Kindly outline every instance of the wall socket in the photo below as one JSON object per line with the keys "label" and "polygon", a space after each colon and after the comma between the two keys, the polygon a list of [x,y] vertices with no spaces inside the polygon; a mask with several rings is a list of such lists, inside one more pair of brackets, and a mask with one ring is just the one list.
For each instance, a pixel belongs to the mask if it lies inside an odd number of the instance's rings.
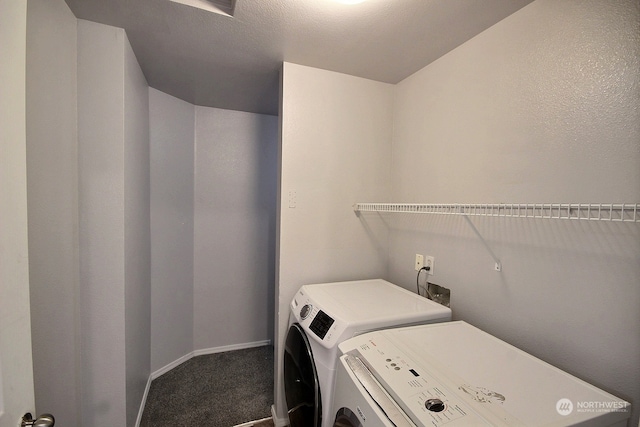
{"label": "wall socket", "polygon": [[434,269],[434,257],[432,256],[426,256],[426,257],[420,254],[416,254],[415,257],[415,271],[419,271],[421,268],[425,267],[429,267],[428,273],[429,275],[433,275]]}
{"label": "wall socket", "polygon": [[433,275],[434,273],[434,267],[435,261],[433,256],[426,256],[424,260],[424,266],[430,268],[428,272],[428,275]]}

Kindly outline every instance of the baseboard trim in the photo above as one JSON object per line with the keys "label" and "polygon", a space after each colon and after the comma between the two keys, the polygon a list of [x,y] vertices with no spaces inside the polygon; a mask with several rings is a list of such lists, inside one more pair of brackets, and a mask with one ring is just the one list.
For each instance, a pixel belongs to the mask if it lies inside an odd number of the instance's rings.
{"label": "baseboard trim", "polygon": [[150,389],[152,378],[153,377],[149,376],[143,395],[136,422],[135,427],[139,427],[141,422],[142,417],[148,394]]}
{"label": "baseboard trim", "polygon": [[171,370],[194,357],[194,351],[182,356],[174,361],[166,365],[155,372],[151,373],[150,378],[151,380],[155,379],[159,377],[165,373]]}
{"label": "baseboard trim", "polygon": [[248,343],[232,345],[211,348],[205,349],[195,350],[192,357],[209,354],[211,354],[229,351],[240,350],[258,347],[266,346],[271,344],[271,340],[263,340],[265,341],[260,341]]}
{"label": "baseboard trim", "polygon": [[258,420],[251,421],[246,423],[240,424],[233,426],[234,427],[252,427],[259,423],[269,420],[271,420],[270,416],[269,418],[265,418]]}
{"label": "baseboard trim", "polygon": [[[135,426],[139,427],[146,402],[151,383],[155,379],[194,357],[204,355],[224,352],[229,351],[240,350],[264,346],[271,345],[271,340],[264,340],[262,341],[252,342],[211,348],[195,350],[181,357],[159,369],[151,373],[147,382],[140,406]],[[280,426],[274,418],[274,423],[276,427]],[[286,427],[287,424],[281,425]],[[273,412],[273,405],[272,407],[272,414]]]}
{"label": "baseboard trim", "polygon": [[151,374],[151,379],[155,379],[194,357],[204,355],[224,352],[229,351],[240,350],[264,346],[272,344],[270,340],[260,341],[247,343],[237,344],[210,348],[195,350],[181,357],[159,369]]}
{"label": "baseboard trim", "polygon": [[272,405],[271,408],[272,417],[274,424],[275,427],[285,427],[289,425],[289,420],[287,419],[282,418],[278,418],[275,407],[275,405]]}

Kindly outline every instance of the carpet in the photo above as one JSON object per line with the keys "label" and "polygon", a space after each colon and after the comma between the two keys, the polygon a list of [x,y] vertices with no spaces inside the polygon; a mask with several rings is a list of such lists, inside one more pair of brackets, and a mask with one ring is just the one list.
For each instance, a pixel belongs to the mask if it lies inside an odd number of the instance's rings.
{"label": "carpet", "polygon": [[271,416],[270,408],[273,402],[273,347],[265,346],[253,348],[194,357],[152,381],[141,421],[140,427],[174,427],[187,426],[210,427],[229,427],[255,420],[261,420]]}

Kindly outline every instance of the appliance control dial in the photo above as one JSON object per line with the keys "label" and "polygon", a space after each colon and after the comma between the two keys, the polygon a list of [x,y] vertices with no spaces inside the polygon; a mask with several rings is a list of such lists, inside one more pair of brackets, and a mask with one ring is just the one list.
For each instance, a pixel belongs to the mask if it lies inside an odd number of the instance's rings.
{"label": "appliance control dial", "polygon": [[445,408],[444,401],[443,403],[441,399],[433,398],[431,399],[426,400],[425,405],[426,409],[433,412],[440,412],[444,410]]}
{"label": "appliance control dial", "polygon": [[312,306],[310,304],[306,304],[301,308],[300,313],[301,319],[305,319],[308,317],[312,310]]}

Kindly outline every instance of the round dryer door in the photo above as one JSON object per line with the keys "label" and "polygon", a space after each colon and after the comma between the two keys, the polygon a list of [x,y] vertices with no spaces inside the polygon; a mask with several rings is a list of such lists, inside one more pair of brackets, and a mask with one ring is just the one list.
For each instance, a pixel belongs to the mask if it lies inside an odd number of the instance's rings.
{"label": "round dryer door", "polygon": [[284,362],[284,387],[289,419],[291,427],[320,427],[322,410],[319,383],[311,348],[307,337],[299,324],[295,323],[290,327],[285,343]]}

